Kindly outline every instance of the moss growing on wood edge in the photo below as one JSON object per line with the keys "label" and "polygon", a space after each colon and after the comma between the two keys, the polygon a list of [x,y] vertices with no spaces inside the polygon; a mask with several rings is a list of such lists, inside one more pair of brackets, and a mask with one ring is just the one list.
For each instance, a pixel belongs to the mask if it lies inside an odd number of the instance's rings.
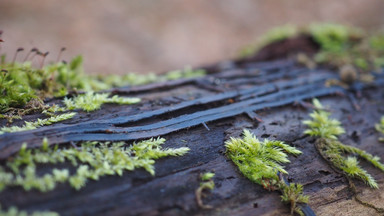
{"label": "moss growing on wood edge", "polygon": [[[120,76],[116,75],[101,76],[87,75],[84,73],[82,65],[83,60],[81,56],[77,56],[69,63],[58,62],[37,68],[32,66],[32,59],[26,59],[25,62],[7,62],[4,54],[0,63],[0,114],[10,115],[9,112],[16,109],[20,113],[24,113],[19,110],[28,109],[26,106],[32,99],[40,99],[41,103],[44,104],[43,100],[48,97],[60,97],[65,96],[70,92],[87,91],[85,92],[105,90],[115,87],[146,84],[156,82],[185,78],[190,78],[203,76],[207,73],[201,69],[193,69],[189,67],[185,67],[184,69],[171,71],[163,75],[150,74],[146,75],[133,74],[133,73]],[[42,53],[35,48],[33,52]]]}
{"label": "moss growing on wood edge", "polygon": [[51,211],[36,211],[29,213],[28,212],[23,210],[19,210],[19,209],[13,206],[6,210],[1,209],[1,205],[0,207],[0,216],[59,216],[59,214],[55,212]]}
{"label": "moss growing on wood edge", "polygon": [[142,100],[139,98],[120,97],[116,95],[112,96],[114,97],[109,97],[110,93],[95,93],[91,91],[84,94],[76,96],[76,97],[70,99],[66,98],[63,101],[66,107],[65,109],[70,110],[81,109],[88,112],[100,109],[101,105],[105,103],[113,103],[122,105],[125,104],[134,104],[139,102]]}
{"label": "moss growing on wood edge", "polygon": [[[6,118],[8,123],[12,123],[13,119],[22,119],[22,116],[33,113],[45,113],[51,115],[57,111],[63,111],[77,109],[82,109],[89,112],[100,108],[101,104],[106,103],[129,104],[136,103],[141,100],[137,98],[121,98],[116,95],[110,98],[108,94],[94,93],[93,92],[122,86],[139,85],[177,79],[198,77],[206,75],[205,70],[186,67],[184,69],[171,71],[162,75],[151,74],[143,75],[131,73],[120,76],[119,75],[97,76],[85,74],[82,65],[83,59],[80,55],[74,58],[68,63],[64,62],[59,62],[59,56],[57,62],[45,65],[41,62],[40,67],[36,67],[32,64],[36,58],[40,58],[44,59],[50,52],[43,52],[36,48],[30,50],[22,62],[16,61],[16,56],[22,54],[24,48],[19,48],[13,60],[8,62],[5,54],[1,55],[0,68],[0,118]],[[47,98],[67,96],[69,92],[78,94],[80,90],[88,93],[69,99],[65,99],[66,109],[58,107],[46,105],[43,101]],[[65,50],[64,47],[59,54]]]}
{"label": "moss growing on wood edge", "polygon": [[140,102],[141,100],[140,98],[136,98],[120,97],[116,95],[110,98],[108,93],[99,93],[89,92],[84,94],[76,96],[70,99],[66,98],[63,101],[66,107],[62,107],[55,105],[51,106],[42,112],[48,115],[51,115],[51,117],[46,119],[38,119],[32,122],[25,121],[23,126],[18,126],[4,127],[0,128],[0,135],[4,133],[18,132],[23,131],[32,130],[43,126],[50,125],[55,123],[73,118],[77,114],[76,112],[64,113],[56,115],[55,112],[65,112],[71,110],[80,109],[89,112],[100,109],[101,105],[105,103],[126,104],[134,104]]}
{"label": "moss growing on wood edge", "polygon": [[[181,156],[186,154],[190,150],[187,147],[163,149],[161,146],[166,140],[162,138],[152,139],[142,141],[127,147],[125,142],[85,142],[78,148],[59,149],[57,146],[53,148],[49,148],[48,140],[44,140],[41,149],[27,149],[25,143],[18,154],[8,160],[5,167],[0,167],[0,191],[7,187],[14,186],[20,186],[27,190],[36,189],[43,192],[49,191],[55,188],[57,183],[69,182],[70,185],[77,190],[81,189],[90,180],[97,180],[101,177],[107,175],[122,175],[124,171],[132,171],[138,168],[143,168],[152,175],[155,175],[154,164],[156,159],[169,156]],[[65,162],[69,162],[76,167],[76,172],[72,173],[67,169],[54,169],[40,177],[36,174],[37,164],[56,164]]]}
{"label": "moss growing on wood edge", "polygon": [[357,72],[358,79],[364,82],[370,82],[374,78],[367,72],[374,71],[381,71],[384,66],[384,31],[372,33],[368,33],[358,28],[344,25],[329,23],[314,23],[301,28],[290,25],[274,28],[266,33],[255,43],[243,49],[241,58],[248,57],[256,55],[258,51],[270,44],[303,35],[308,37],[312,40],[319,46],[319,50],[312,56],[306,56],[301,53],[298,54],[297,59],[299,63],[302,63],[310,67],[314,67],[318,63],[323,63],[334,66],[340,69],[344,66],[348,65],[353,67]]}
{"label": "moss growing on wood edge", "polygon": [[302,153],[294,147],[289,146],[281,141],[273,141],[265,139],[264,141],[258,140],[249,130],[243,130],[243,138],[231,138],[225,142],[227,151],[227,155],[239,169],[243,175],[253,182],[261,185],[268,190],[279,190],[282,194],[282,201],[291,205],[291,214],[296,213],[302,216],[303,212],[297,206],[298,203],[307,203],[309,198],[303,194],[303,188],[301,184],[293,184],[287,185],[283,179],[279,178],[279,173],[288,174],[288,173],[281,164],[290,162],[288,159],[288,154],[298,155]]}
{"label": "moss growing on wood edge", "polygon": [[313,104],[315,109],[309,116],[313,119],[304,121],[302,122],[310,128],[303,132],[317,139],[315,145],[318,151],[324,159],[330,163],[335,169],[347,176],[353,178],[358,178],[374,189],[379,187],[375,179],[365,170],[358,164],[357,156],[367,161],[377,168],[384,172],[384,164],[380,163],[380,158],[372,155],[356,147],[346,145],[340,142],[337,137],[337,136],[346,132],[341,126],[341,122],[335,119],[330,118],[331,113],[324,110],[324,108],[317,99],[313,99]]}
{"label": "moss growing on wood edge", "polygon": [[24,131],[36,129],[36,128],[44,126],[49,125],[62,121],[67,120],[72,118],[77,114],[74,112],[70,112],[72,113],[67,113],[56,115],[46,119],[36,119],[38,120],[31,122],[27,121],[23,122],[26,124],[22,126],[18,126],[4,127],[0,128],[0,135],[4,133],[8,133]]}

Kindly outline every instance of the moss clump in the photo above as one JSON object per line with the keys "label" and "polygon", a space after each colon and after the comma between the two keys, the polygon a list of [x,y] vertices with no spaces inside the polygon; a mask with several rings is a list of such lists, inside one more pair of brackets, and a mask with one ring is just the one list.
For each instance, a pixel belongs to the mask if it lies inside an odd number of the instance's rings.
{"label": "moss clump", "polygon": [[[83,70],[82,64],[84,59],[80,56],[75,57],[70,63],[59,62],[46,65],[42,64],[40,68],[33,67],[30,59],[26,58],[26,62],[6,62],[6,56],[3,54],[0,66],[0,112],[1,116],[12,120],[12,116],[27,114],[32,111],[42,111],[50,107],[44,105],[44,98],[51,97],[66,96],[68,92],[87,91],[85,92],[103,90],[121,86],[146,84],[149,83],[184,78],[204,76],[206,72],[203,70],[194,70],[188,67],[182,70],[171,71],[163,75],[148,74],[150,75],[127,74],[120,76],[116,75],[100,76],[86,75]],[[29,53],[45,58],[48,53],[43,54],[35,48]],[[40,106],[27,107],[28,103],[34,99],[40,101]],[[18,52],[24,50],[19,48]]]}
{"label": "moss clump", "polygon": [[341,172],[348,177],[357,178],[363,181],[372,188],[379,188],[374,178],[365,170],[359,166],[357,158],[352,155],[356,155],[370,163],[384,172],[384,165],[379,162],[380,158],[372,155],[358,148],[342,144],[337,137],[339,135],[345,133],[345,131],[341,126],[341,124],[338,120],[330,118],[331,113],[324,110],[324,108],[318,100],[314,98],[313,104],[316,109],[310,115],[312,119],[310,120],[306,120],[302,122],[310,128],[303,132],[317,139],[315,144],[317,149],[324,159],[328,161],[335,169]]}
{"label": "moss clump", "polygon": [[304,196],[302,192],[302,185],[296,184],[286,185],[284,181],[277,175],[280,173],[288,174],[281,163],[289,163],[288,154],[298,155],[302,153],[302,152],[280,141],[272,141],[268,140],[260,141],[248,130],[244,130],[243,134],[243,138],[232,138],[226,142],[227,154],[230,159],[235,163],[243,175],[253,182],[262,185],[265,189],[272,190],[279,190],[282,194],[282,201],[291,203],[291,213],[295,212],[302,214],[300,208],[297,208],[297,203],[304,203],[308,202],[308,197]]}
{"label": "moss clump", "polygon": [[25,106],[33,99],[39,99],[41,103],[40,106],[40,111],[50,108],[47,105],[45,108],[43,101],[46,97],[65,96],[70,91],[75,91],[82,90],[86,92],[107,89],[113,87],[112,84],[104,83],[92,76],[85,75],[82,66],[83,61],[81,55],[72,60],[69,64],[66,64],[61,62],[45,66],[40,69],[32,67],[31,62],[19,63],[3,63],[1,67],[3,71],[0,75],[0,87],[2,96],[0,99],[0,113],[5,113],[11,111],[16,108],[23,109],[28,109],[30,108]]}
{"label": "moss clump", "polygon": [[25,212],[27,211],[20,210],[15,207],[11,207],[7,210],[2,210],[0,207],[0,215],[3,216],[59,216],[59,214],[55,212],[49,211],[35,211],[31,213]]}
{"label": "moss clump", "polygon": [[[69,182],[72,187],[78,190],[85,186],[88,180],[97,180],[101,177],[107,175],[122,175],[124,171],[132,171],[137,168],[143,168],[152,175],[155,175],[154,164],[156,159],[169,156],[181,156],[187,153],[190,149],[185,147],[174,149],[162,149],[161,146],[165,142],[163,138],[145,140],[127,147],[125,142],[107,142],[103,143],[97,142],[90,142],[82,143],[81,148],[58,149],[58,145],[54,148],[49,148],[48,140],[44,140],[41,149],[27,149],[25,143],[17,155],[9,159],[5,167],[0,169],[0,190],[10,186],[20,186],[27,190],[36,189],[43,192],[49,191],[54,189],[57,183]],[[36,172],[37,164],[53,164],[62,163],[66,161],[70,162],[76,169],[75,173],[71,173],[68,169],[54,169],[40,177]]]}
{"label": "moss clump", "polygon": [[[22,116],[32,113],[41,112],[52,117],[43,124],[38,124],[41,126],[56,122],[56,120],[69,115],[68,113],[57,116],[55,112],[64,112],[68,110],[81,109],[88,112],[98,110],[103,103],[131,104],[140,102],[140,98],[126,98],[117,96],[109,97],[109,94],[95,93],[93,92],[126,85],[137,85],[183,78],[188,78],[204,76],[205,70],[194,70],[188,67],[182,70],[171,71],[163,75],[157,75],[151,74],[147,75],[129,74],[121,76],[116,75],[104,76],[94,76],[85,74],[82,67],[83,59],[81,56],[77,56],[69,64],[62,62],[54,63],[37,68],[32,66],[32,58],[28,59],[28,55],[46,57],[47,53],[43,54],[38,49],[34,48],[27,56],[25,62],[6,62],[6,55],[2,56],[0,67],[0,118],[6,118],[10,124],[15,119],[22,119]],[[65,97],[64,102],[66,108],[55,105],[47,105],[43,102],[46,98],[66,96],[70,92],[76,93],[81,90],[87,93],[69,99]],[[30,122],[25,122],[25,126],[21,127],[3,127],[2,132],[8,132],[32,129],[37,128]],[[24,49],[18,49],[17,53],[23,50]],[[68,119],[67,117],[60,120]]]}
{"label": "moss clump", "polygon": [[350,65],[356,68],[357,71],[360,72],[358,79],[365,81],[370,81],[372,78],[366,72],[374,70],[380,70],[384,65],[384,36],[383,32],[378,32],[374,34],[369,34],[358,28],[343,25],[328,23],[316,23],[303,28],[299,28],[292,26],[280,28],[267,33],[264,35],[257,45],[251,45],[244,51],[242,57],[245,57],[253,55],[263,47],[277,41],[294,37],[298,35],[303,35],[308,36],[314,40],[319,46],[319,51],[312,57],[316,63],[325,63],[340,68],[346,65]]}
{"label": "moss clump", "polygon": [[301,151],[280,141],[265,140],[263,141],[258,140],[249,130],[243,130],[243,138],[232,138],[226,142],[227,154],[230,159],[235,163],[243,174],[250,180],[267,188],[271,187],[270,183],[274,184],[278,182],[277,171],[286,174],[288,173],[280,163],[289,163],[288,156],[285,152],[295,155],[301,154]]}
{"label": "moss clump", "polygon": [[71,110],[77,109],[81,109],[88,112],[100,109],[101,105],[105,103],[127,104],[132,104],[140,102],[142,100],[139,98],[132,98],[120,97],[116,95],[110,98],[108,93],[95,93],[91,91],[90,92],[75,97],[70,99],[66,98],[64,100],[64,104],[66,105],[66,109]]}
{"label": "moss clump", "polygon": [[32,130],[46,125],[50,125],[55,123],[73,118],[73,117],[77,114],[73,112],[71,113],[66,113],[58,115],[53,116],[47,119],[37,119],[37,120],[33,122],[25,121],[25,125],[20,127],[18,126],[6,127],[2,127],[0,130],[0,135],[4,133],[18,132],[21,131]]}
{"label": "moss clump", "polygon": [[319,137],[336,140],[338,135],[345,133],[345,129],[341,127],[341,122],[337,121],[339,120],[329,118],[331,114],[330,112],[325,111],[323,106],[322,105],[319,100],[315,99],[313,101],[313,106],[317,109],[313,112],[308,115],[313,119],[311,120],[306,120],[302,122],[310,128],[306,130],[305,129],[304,133],[314,137]]}
{"label": "moss clump", "polygon": [[70,64],[65,64],[61,62],[43,67],[41,69],[32,67],[31,62],[17,63],[19,62],[7,63],[2,62],[1,66],[2,72],[0,75],[0,87],[1,91],[0,108],[0,113],[5,113],[11,108],[23,108],[31,99],[36,98],[43,99],[47,97],[58,96],[65,96],[69,90],[83,89],[87,90],[90,89],[86,81],[82,76],[83,76],[81,65],[82,59],[81,57],[77,57],[72,60]]}
{"label": "moss clump", "polygon": [[335,52],[342,52],[349,47],[353,45],[353,41],[350,39],[358,39],[362,37],[362,31],[358,29],[336,24],[326,23],[321,23],[319,24],[313,24],[309,26],[309,33],[313,38],[320,46],[322,51]]}
{"label": "moss clump", "polygon": [[[383,134],[384,134],[384,116],[382,117],[381,118],[381,119],[379,123],[375,124],[375,129],[379,132]],[[384,142],[384,138],[382,137],[380,137],[379,140],[380,141]]]}
{"label": "moss clump", "polygon": [[[324,24],[314,24],[309,27],[308,34],[320,45],[320,50],[314,57],[317,63],[328,63],[340,68],[346,65],[351,65],[362,72],[366,72],[370,70],[377,69],[383,66],[378,60],[383,53],[380,50],[380,43],[377,38],[381,38],[380,34],[370,36],[360,29],[336,24],[322,23]],[[375,43],[371,43],[372,40],[378,41]],[[366,80],[364,76],[361,79]]]}
{"label": "moss clump", "polygon": [[20,107],[24,106],[27,102],[36,97],[34,91],[28,85],[23,83],[19,83],[18,79],[13,79],[14,76],[13,73],[6,70],[2,70],[0,74],[0,88],[1,92],[0,93],[1,94],[0,101],[0,112],[2,113],[7,111],[11,107]]}
{"label": "moss clump", "polygon": [[116,75],[100,76],[102,75],[95,76],[91,76],[94,88],[94,90],[101,90],[108,89],[114,87],[130,86],[147,84],[157,82],[161,82],[178,79],[187,78],[192,78],[201,77],[206,75],[206,71],[202,69],[193,69],[187,66],[183,69],[170,71],[164,74],[159,74],[161,75],[151,73],[143,75],[141,74],[130,73],[123,75]]}

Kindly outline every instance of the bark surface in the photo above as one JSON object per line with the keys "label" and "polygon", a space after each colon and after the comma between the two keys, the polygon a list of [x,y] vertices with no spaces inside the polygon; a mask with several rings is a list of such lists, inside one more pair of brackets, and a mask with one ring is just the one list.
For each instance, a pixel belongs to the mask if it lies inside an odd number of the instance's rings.
{"label": "bark surface", "polygon": [[[0,203],[5,209],[13,205],[24,210],[51,210],[66,215],[289,215],[289,207],[281,203],[280,194],[276,192],[270,192],[244,178],[238,170],[225,155],[224,142],[231,136],[239,136],[244,128],[248,128],[260,138],[277,139],[299,148],[304,153],[297,157],[290,157],[291,163],[287,165],[288,181],[303,183],[305,193],[310,196],[310,205],[317,215],[379,215],[375,209],[360,204],[356,202],[345,178],[336,172],[321,158],[314,146],[314,139],[303,135],[305,128],[301,121],[308,118],[309,110],[299,104],[316,96],[333,111],[333,117],[342,121],[347,133],[339,138],[343,143],[358,147],[384,159],[384,147],[378,141],[379,134],[374,130],[374,125],[384,113],[384,75],[376,75],[375,83],[368,85],[357,83],[349,91],[338,87],[324,87],[326,79],[337,78],[337,74],[327,69],[310,70],[288,60],[270,62],[260,63],[249,62],[222,64],[209,68],[209,76],[202,78],[187,79],[141,86],[114,89],[110,92],[123,96],[136,96],[144,99],[140,104],[125,106],[103,105],[101,110],[90,113],[81,112],[74,118],[58,124],[24,132],[0,135],[0,156],[3,160],[17,152],[23,142],[27,142],[29,148],[38,147],[44,137],[49,138],[51,144],[67,145],[71,142],[79,144],[85,140],[123,140],[131,142],[151,137],[161,136],[167,139],[165,147],[178,147],[187,146],[192,150],[184,157],[159,159],[156,163],[156,175],[153,176],[141,169],[124,173],[123,177],[113,176],[104,177],[97,181],[90,181],[84,189],[76,191],[67,184],[59,184],[55,190],[47,193],[42,193],[35,191],[26,192],[19,188],[9,188],[0,193]],[[194,192],[200,185],[199,175],[208,171],[215,172],[215,189],[203,198],[204,203],[215,207],[210,210],[201,209],[197,205]],[[383,190],[372,190],[360,182],[355,181],[361,199],[379,208],[384,208],[382,200],[384,194]],[[384,187],[384,174],[363,162],[362,166],[377,179],[380,187]],[[26,116],[28,121],[42,116],[36,115]],[[40,166],[41,173],[50,167]],[[6,125],[3,120],[0,125]]]}

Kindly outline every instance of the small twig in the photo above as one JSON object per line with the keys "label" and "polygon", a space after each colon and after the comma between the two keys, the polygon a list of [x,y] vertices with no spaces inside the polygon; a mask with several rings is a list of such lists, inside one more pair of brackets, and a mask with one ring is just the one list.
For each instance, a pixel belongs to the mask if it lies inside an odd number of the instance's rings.
{"label": "small twig", "polygon": [[210,130],[206,123],[204,122],[202,122],[202,124],[209,132]]}

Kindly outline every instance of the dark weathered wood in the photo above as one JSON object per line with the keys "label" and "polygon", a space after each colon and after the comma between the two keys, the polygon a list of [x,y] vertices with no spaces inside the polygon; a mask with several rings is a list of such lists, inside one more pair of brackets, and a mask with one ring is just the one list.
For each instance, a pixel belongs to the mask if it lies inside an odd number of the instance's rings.
{"label": "dark weathered wood", "polygon": [[[140,169],[133,172],[126,172],[122,177],[112,176],[104,177],[97,181],[90,181],[84,189],[76,191],[67,184],[60,184],[54,191],[43,193],[34,191],[26,192],[19,188],[9,188],[0,193],[0,202],[5,209],[13,205],[26,210],[54,210],[63,215],[283,215],[289,214],[289,207],[281,203],[278,192],[269,192],[245,179],[225,155],[224,141],[231,136],[239,136],[243,128],[250,128],[259,138],[280,139],[303,150],[303,155],[289,158],[293,162],[287,165],[288,181],[304,183],[305,191],[311,198],[310,205],[317,215],[334,215],[336,209],[346,215],[378,215],[374,210],[354,202],[346,180],[333,170],[318,154],[311,138],[302,135],[305,128],[301,121],[307,118],[309,111],[291,104],[315,97],[321,97],[323,103],[330,107],[335,117],[341,120],[347,131],[341,138],[342,142],[361,148],[384,159],[384,150],[377,141],[378,135],[372,126],[384,112],[383,108],[384,82],[383,75],[377,75],[376,82],[371,85],[356,84],[353,91],[361,91],[363,97],[356,97],[354,102],[360,106],[362,111],[356,110],[351,104],[347,91],[337,87],[327,88],[323,85],[326,79],[338,77],[329,70],[306,70],[298,68],[291,62],[280,61],[271,63],[263,63],[265,67],[275,64],[279,66],[269,68],[243,67],[210,74],[208,78],[214,87],[226,90],[221,93],[202,88],[193,81],[178,85],[159,84],[148,87],[141,87],[132,92],[122,89],[120,93],[142,97],[144,102],[137,105],[127,106],[105,105],[101,110],[91,113],[80,112],[76,117],[63,123],[30,131],[0,136],[0,155],[6,156],[17,150],[22,141],[28,141],[31,147],[37,147],[43,137],[48,137],[52,144],[64,144],[70,141],[91,140],[134,140],[152,136],[162,135],[168,140],[164,147],[175,147],[188,146],[192,150],[184,157],[160,159],[156,163],[156,175],[152,176]],[[215,207],[211,210],[199,209],[195,200],[194,192],[200,183],[199,174],[207,171],[214,171],[216,188],[203,199],[205,203]],[[380,196],[384,196],[381,190],[371,191],[363,184],[356,182],[362,198],[378,206],[383,205],[380,201]],[[379,171],[368,166],[368,170],[378,181],[381,187],[384,187],[384,175]],[[259,76],[260,83],[251,81],[236,85],[246,77]],[[46,165],[37,168],[41,173],[50,168]],[[285,75],[291,72],[300,71],[297,77]],[[261,121],[249,119],[244,113],[253,118],[258,117]],[[263,77],[272,77],[277,74],[274,81]],[[70,163],[64,163],[62,167],[71,167]],[[156,100],[147,100],[148,95]],[[156,88],[161,85],[161,92]]]}
{"label": "dark weathered wood", "polygon": [[[5,158],[14,153],[21,147],[20,143],[28,143],[29,147],[36,147],[40,145],[44,137],[49,138],[51,145],[66,143],[73,141],[79,141],[100,140],[104,141],[133,140],[159,136],[208,122],[217,120],[233,116],[250,111],[255,111],[270,107],[282,106],[296,101],[343,91],[343,89],[336,87],[326,88],[324,83],[326,79],[335,78],[328,72],[320,71],[314,71],[314,73],[319,73],[324,72],[320,76],[313,74],[308,71],[301,69],[302,70],[292,70],[293,76],[286,76],[287,72],[281,73],[281,72],[266,74],[267,79],[259,78],[263,82],[268,83],[271,75],[273,75],[273,79],[291,77],[296,77],[298,71],[302,74],[307,71],[306,77],[295,80],[282,81],[272,84],[267,84],[247,89],[223,93],[216,95],[204,97],[190,101],[183,102],[172,107],[168,107],[131,116],[124,116],[116,118],[78,123],[70,126],[62,125],[41,128],[36,130],[0,135],[0,158]],[[202,111],[181,115],[176,117],[175,111],[198,105],[209,104],[215,102],[222,102],[231,98],[238,102],[209,109]],[[174,118],[142,126],[124,126],[124,124],[137,122],[168,113]],[[235,79],[231,82],[239,81]]]}

